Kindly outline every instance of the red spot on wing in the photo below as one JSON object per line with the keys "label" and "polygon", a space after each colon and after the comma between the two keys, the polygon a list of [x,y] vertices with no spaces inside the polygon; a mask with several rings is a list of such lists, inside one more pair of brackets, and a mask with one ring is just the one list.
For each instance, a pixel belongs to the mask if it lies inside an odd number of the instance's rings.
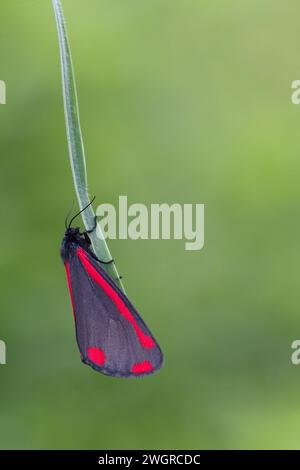
{"label": "red spot on wing", "polygon": [[74,299],[72,290],[72,286],[70,272],[69,266],[68,262],[65,262],[65,266],[67,278],[68,286],[70,294],[73,311],[74,319],[76,319],[75,308]]}
{"label": "red spot on wing", "polygon": [[131,371],[135,374],[141,374],[147,372],[149,372],[153,370],[153,367],[150,361],[145,360],[145,361],[138,363],[134,364]]}
{"label": "red spot on wing", "polygon": [[90,360],[94,362],[96,364],[102,366],[104,365],[106,358],[105,354],[104,353],[100,348],[94,347],[89,347],[87,351],[87,354]]}
{"label": "red spot on wing", "polygon": [[118,294],[93,266],[88,259],[87,255],[83,249],[79,247],[77,250],[77,254],[89,275],[95,282],[102,287],[102,288],[115,304],[120,313],[125,319],[131,323],[136,333],[141,344],[145,348],[152,348],[156,345],[153,339],[142,332],[137,323],[134,317]]}

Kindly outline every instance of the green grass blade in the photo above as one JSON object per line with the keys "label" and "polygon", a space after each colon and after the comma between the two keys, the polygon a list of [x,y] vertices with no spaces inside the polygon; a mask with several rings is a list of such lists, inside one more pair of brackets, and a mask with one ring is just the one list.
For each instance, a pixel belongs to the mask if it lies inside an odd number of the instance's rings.
{"label": "green grass blade", "polygon": [[[88,193],[86,165],[84,148],[80,124],[79,111],[77,95],[75,78],[67,32],[62,7],[60,0],[52,0],[55,16],[58,34],[61,63],[64,105],[68,143],[70,160],[72,171],[75,189],[80,209],[82,209],[89,204],[90,200]],[[90,236],[93,250],[98,258],[104,261],[109,261],[112,257],[105,240],[98,237],[95,230]],[[87,230],[93,227],[95,214],[91,205],[82,214],[83,223]],[[124,291],[114,262],[108,265],[103,265],[104,268],[120,288]],[[101,234],[101,229],[98,223],[98,230]]]}

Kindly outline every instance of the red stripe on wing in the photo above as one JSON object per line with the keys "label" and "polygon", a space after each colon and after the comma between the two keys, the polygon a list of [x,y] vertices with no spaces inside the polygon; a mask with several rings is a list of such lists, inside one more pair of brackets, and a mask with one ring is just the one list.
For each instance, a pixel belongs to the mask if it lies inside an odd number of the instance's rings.
{"label": "red stripe on wing", "polygon": [[78,256],[87,272],[92,279],[101,287],[114,303],[120,313],[125,319],[131,323],[134,329],[141,344],[145,348],[152,348],[156,345],[153,339],[142,332],[137,323],[134,317],[118,294],[101,275],[94,267],[90,262],[86,253],[81,247],[77,247],[77,252]]}
{"label": "red stripe on wing", "polygon": [[73,311],[74,319],[76,319],[75,308],[74,298],[73,296],[72,287],[70,271],[68,262],[66,260],[65,265],[66,272],[67,278],[68,286],[70,294],[72,306]]}

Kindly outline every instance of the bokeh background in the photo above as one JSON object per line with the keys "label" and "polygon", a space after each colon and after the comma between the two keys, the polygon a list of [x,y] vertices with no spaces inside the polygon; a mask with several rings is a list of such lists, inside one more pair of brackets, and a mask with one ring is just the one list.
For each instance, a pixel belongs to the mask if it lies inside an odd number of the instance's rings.
{"label": "bokeh background", "polygon": [[183,241],[114,241],[109,244],[129,294],[159,340],[165,353],[165,365],[159,374],[140,380],[111,379],[81,364],[74,336],[74,325],[64,271],[59,255],[64,219],[74,196],[65,134],[58,45],[51,0],[1,0],[0,77],[7,85],[7,104],[0,107],[1,182],[0,187],[1,213],[0,338],[7,342],[7,366],[0,366],[0,447],[12,449],[222,448],[299,448],[300,391],[300,368],[291,364],[291,341],[300,337],[300,214],[300,107],[291,104],[291,81],[300,78],[299,50],[299,1],[291,0],[286,4],[269,0],[150,0],[63,0],[76,72],[91,194],[96,194],[98,202],[118,203],[118,195],[127,195],[129,202],[205,203],[205,248],[200,252],[186,252]]}

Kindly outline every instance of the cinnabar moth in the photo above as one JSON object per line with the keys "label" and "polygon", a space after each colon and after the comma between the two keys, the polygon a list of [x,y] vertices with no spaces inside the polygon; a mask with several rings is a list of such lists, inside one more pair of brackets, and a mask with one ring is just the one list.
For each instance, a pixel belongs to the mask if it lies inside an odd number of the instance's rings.
{"label": "cinnabar moth", "polygon": [[90,247],[91,243],[88,235],[92,230],[81,233],[80,228],[70,226],[77,214],[66,227],[66,231],[61,246],[61,256],[65,266],[75,321],[76,337],[82,361],[96,370],[110,376],[119,377],[134,377],[148,375],[158,370],[162,366],[163,356],[159,346],[146,325],[127,297],[116,285],[101,265],[101,261],[97,259]]}

